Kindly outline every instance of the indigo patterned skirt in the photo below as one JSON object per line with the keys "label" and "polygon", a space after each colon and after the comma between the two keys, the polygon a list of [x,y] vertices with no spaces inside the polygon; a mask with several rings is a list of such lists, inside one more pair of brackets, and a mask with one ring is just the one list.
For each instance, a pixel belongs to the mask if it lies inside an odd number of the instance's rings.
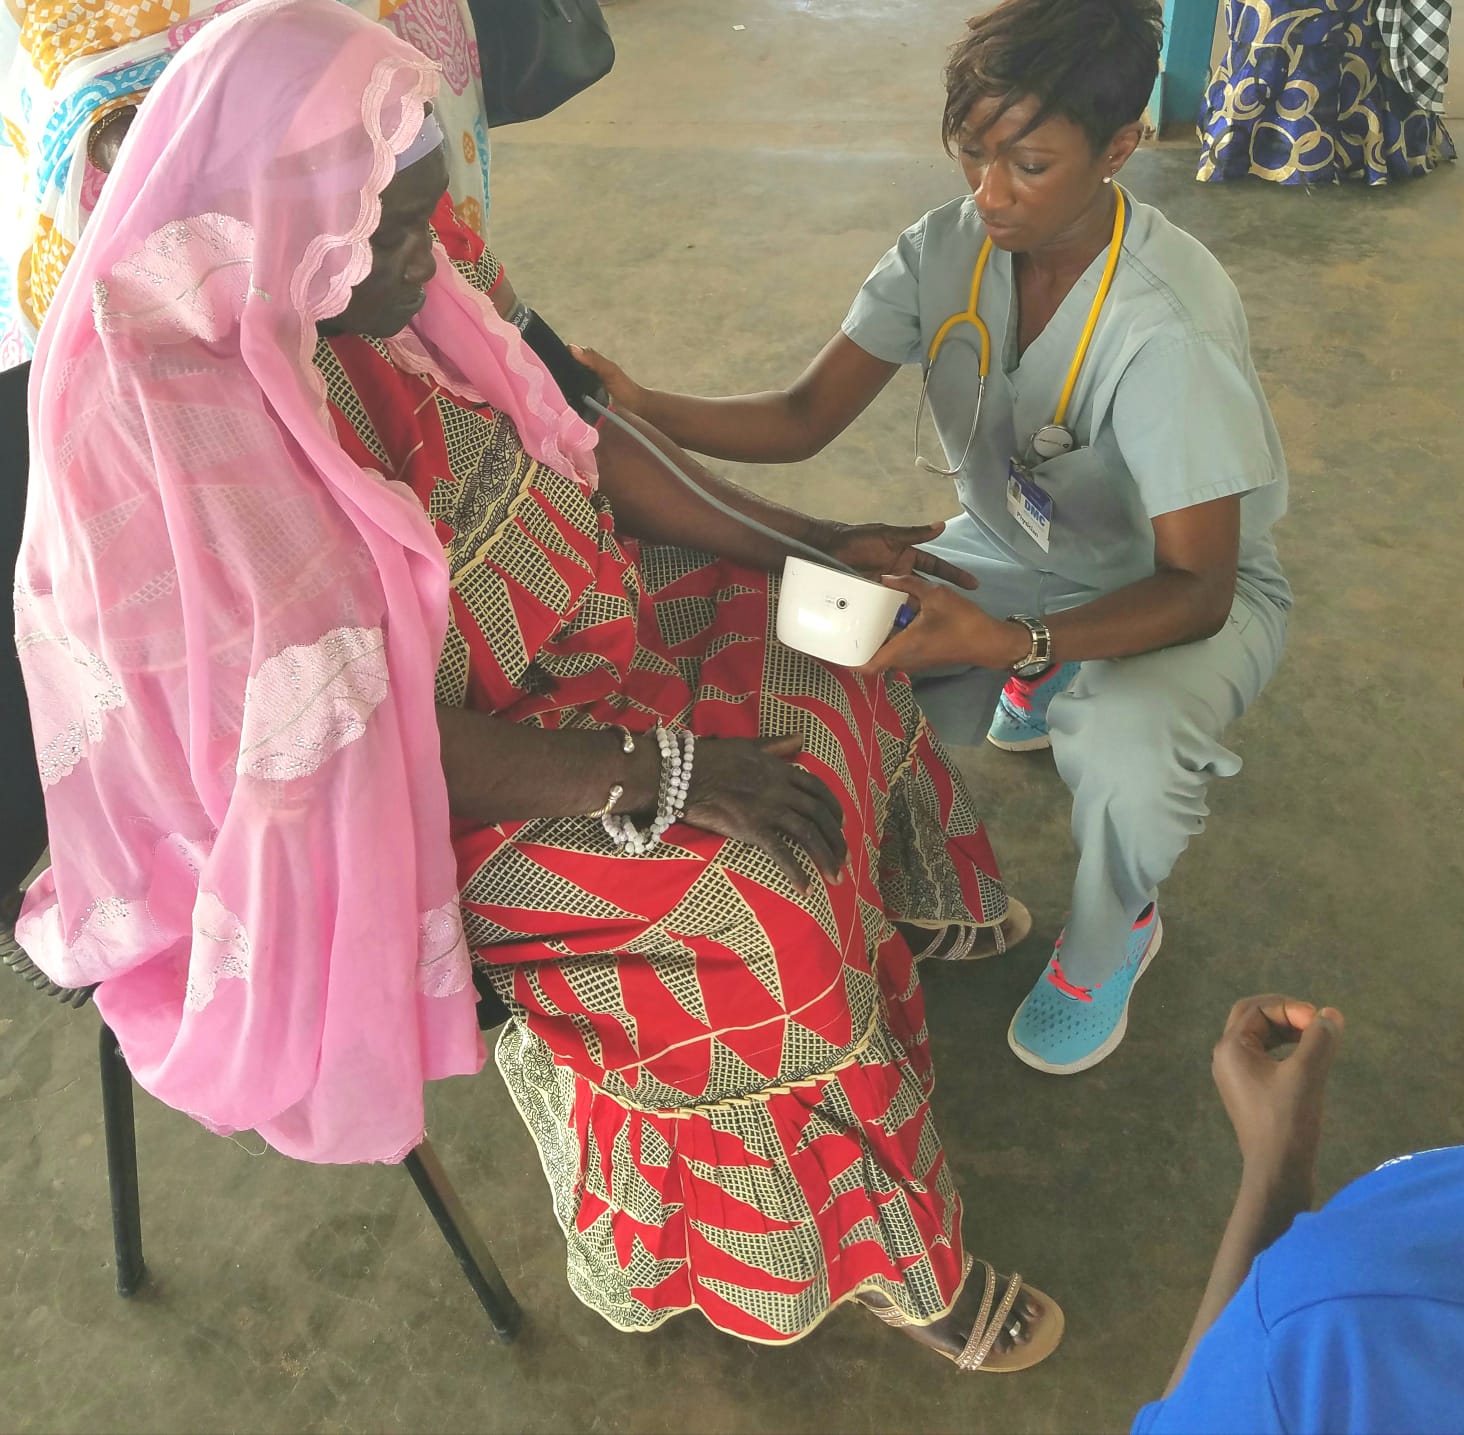
{"label": "indigo patterned skirt", "polygon": [[1210,182],[1252,176],[1284,184],[1335,182],[1352,177],[1373,184],[1427,172],[1442,161],[1454,158],[1454,146],[1439,116],[1423,106],[1396,79],[1388,63],[1373,0],[1323,0],[1309,4],[1267,3],[1263,0],[1227,0],[1227,49],[1213,76],[1199,116],[1203,150],[1197,178]]}

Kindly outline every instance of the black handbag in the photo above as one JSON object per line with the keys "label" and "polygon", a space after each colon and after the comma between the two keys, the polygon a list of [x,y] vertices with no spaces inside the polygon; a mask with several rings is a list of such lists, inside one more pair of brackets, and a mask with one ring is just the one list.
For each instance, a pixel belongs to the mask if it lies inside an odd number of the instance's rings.
{"label": "black handbag", "polygon": [[613,41],[596,0],[469,0],[469,8],[477,35],[487,118],[490,128],[535,119],[550,112],[610,72],[615,56]]}

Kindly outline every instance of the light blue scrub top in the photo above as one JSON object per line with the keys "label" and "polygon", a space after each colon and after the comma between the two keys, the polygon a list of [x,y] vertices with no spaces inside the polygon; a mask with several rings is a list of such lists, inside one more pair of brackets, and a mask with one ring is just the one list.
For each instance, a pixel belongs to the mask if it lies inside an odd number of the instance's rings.
{"label": "light blue scrub top", "polygon": [[[1249,595],[1289,609],[1291,596],[1270,532],[1286,508],[1287,474],[1280,442],[1251,358],[1245,314],[1235,286],[1209,251],[1152,207],[1132,201],[1121,256],[1065,420],[1080,447],[1036,466],[1031,474],[1055,502],[1049,552],[1044,552],[1007,511],[1007,460],[1025,454],[1032,433],[1051,421],[1106,261],[1107,249],[1093,261],[1040,335],[1017,357],[1018,317],[1010,253],[992,251],[977,307],[992,336],[991,368],[978,433],[956,485],[959,500],[999,549],[1029,569],[1060,575],[1077,592],[1105,593],[1154,573],[1152,517],[1222,497],[1242,494],[1238,587]],[[842,327],[857,346],[887,363],[922,364],[936,330],[953,313],[964,311],[984,231],[969,195],[933,210],[905,232],[864,283]],[[960,456],[969,437],[979,368],[979,346],[973,326],[961,324],[946,340],[929,385],[931,412],[950,463]],[[936,446],[927,420],[925,445]]]}

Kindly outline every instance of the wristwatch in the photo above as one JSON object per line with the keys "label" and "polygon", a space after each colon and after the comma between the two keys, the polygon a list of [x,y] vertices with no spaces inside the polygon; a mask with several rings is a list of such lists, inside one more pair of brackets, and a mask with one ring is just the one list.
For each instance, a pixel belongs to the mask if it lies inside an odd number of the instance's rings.
{"label": "wristwatch", "polygon": [[1051,634],[1045,623],[1040,618],[1018,614],[1010,617],[1009,621],[1019,623],[1026,627],[1031,635],[1031,648],[1027,656],[1013,666],[1012,670],[1017,677],[1026,679],[1038,676],[1051,665]]}

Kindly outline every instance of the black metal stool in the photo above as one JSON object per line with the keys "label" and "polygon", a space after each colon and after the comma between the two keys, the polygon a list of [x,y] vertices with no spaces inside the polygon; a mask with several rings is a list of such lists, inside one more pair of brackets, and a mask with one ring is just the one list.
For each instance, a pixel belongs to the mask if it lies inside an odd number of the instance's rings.
{"label": "black metal stool", "polygon": [[[116,1262],[116,1285],[119,1296],[130,1297],[139,1289],[146,1275],[142,1244],[132,1076],[111,1029],[103,1021],[99,1028],[99,1061],[103,1116]],[[521,1310],[429,1142],[424,1139],[402,1162],[446,1240],[491,1323],[497,1339],[507,1344],[515,1338],[521,1323]],[[68,989],[57,986],[38,969],[14,939],[12,901],[0,924],[0,961],[40,992],[76,1010],[89,1005],[94,988]],[[478,982],[480,1022],[496,1026],[509,1015],[483,979]]]}

